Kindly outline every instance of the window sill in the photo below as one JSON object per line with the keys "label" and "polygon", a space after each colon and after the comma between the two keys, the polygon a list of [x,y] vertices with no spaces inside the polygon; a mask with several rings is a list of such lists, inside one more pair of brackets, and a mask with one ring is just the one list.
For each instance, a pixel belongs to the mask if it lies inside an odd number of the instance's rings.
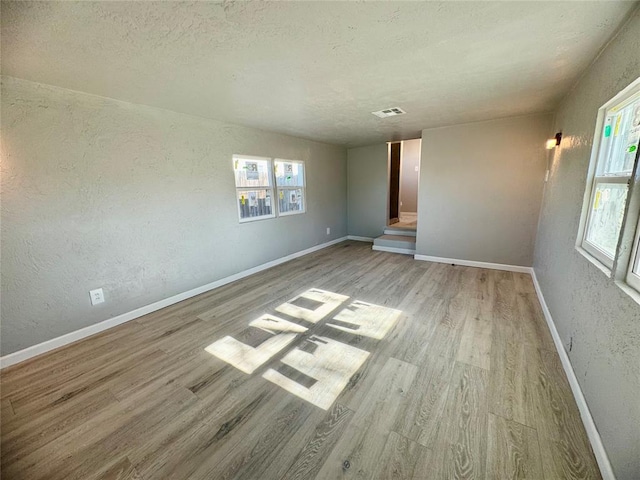
{"label": "window sill", "polygon": [[274,215],[268,215],[270,216],[265,216],[255,217],[251,218],[239,219],[239,224],[245,224],[260,221],[272,219],[277,217]]}
{"label": "window sill", "polygon": [[574,248],[584,257],[597,268],[603,272],[610,279],[612,275],[611,269],[605,265],[599,260],[579,245]]}
{"label": "window sill", "polygon": [[640,304],[640,292],[639,292],[624,281],[615,281],[616,286],[620,288],[623,292],[633,299],[637,304]]}
{"label": "window sill", "polygon": [[[575,249],[584,257],[597,268],[605,274],[608,278],[612,278],[612,271],[605,265],[580,246],[576,246]],[[620,280],[614,280],[614,284],[627,295],[638,304],[640,305],[640,292],[624,281]]]}
{"label": "window sill", "polygon": [[306,213],[305,209],[300,211],[292,211],[278,214],[282,217],[285,216],[287,216],[298,215]]}

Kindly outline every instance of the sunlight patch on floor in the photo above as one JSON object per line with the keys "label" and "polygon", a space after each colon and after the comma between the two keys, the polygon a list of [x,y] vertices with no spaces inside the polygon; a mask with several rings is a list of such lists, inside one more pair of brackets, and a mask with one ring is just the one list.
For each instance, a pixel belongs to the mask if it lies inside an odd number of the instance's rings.
{"label": "sunlight patch on floor", "polygon": [[[344,302],[350,297],[318,289],[313,288],[305,292],[291,300],[277,307],[276,311],[286,314],[293,317],[313,323],[317,323],[324,318]],[[293,303],[300,299],[306,299],[320,304],[316,309],[308,309]]]}
{"label": "sunlight patch on floor", "polygon": [[251,347],[229,336],[223,338],[205,348],[207,352],[232,365],[245,373],[250,374],[297,338],[298,334],[304,332],[308,329],[297,324],[271,315],[266,314],[248,324],[274,335],[257,347]]}
{"label": "sunlight patch on floor", "polygon": [[[291,393],[325,410],[329,408],[370,355],[368,352],[328,337],[311,335],[280,359],[281,368],[270,368],[261,376]],[[338,308],[345,305],[339,312],[325,322],[328,327],[344,332],[380,340],[388,334],[401,316],[402,311],[356,300],[346,305],[350,297],[318,289],[312,288],[275,308],[277,312],[318,326]],[[248,324],[273,336],[254,348],[230,336],[226,336],[206,347],[206,351],[249,375],[310,329],[298,324],[269,314],[265,314]]]}
{"label": "sunlight patch on floor", "polygon": [[285,364],[304,374],[317,380],[315,384],[308,388],[273,369],[269,369],[263,374],[264,378],[278,385],[293,394],[325,410],[329,408],[348,383],[351,376],[357,372],[369,355],[370,353],[326,337],[312,337],[308,341],[316,344],[318,347],[312,354],[297,348],[287,354],[281,361]]}

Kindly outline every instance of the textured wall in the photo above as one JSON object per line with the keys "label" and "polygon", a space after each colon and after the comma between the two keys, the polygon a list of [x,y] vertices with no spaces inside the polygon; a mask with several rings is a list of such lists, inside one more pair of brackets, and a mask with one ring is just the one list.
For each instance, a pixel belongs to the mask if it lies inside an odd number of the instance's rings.
{"label": "textured wall", "polygon": [[432,256],[526,266],[532,265],[535,235],[539,213],[546,163],[544,143],[550,132],[551,117],[547,115],[532,115],[435,129],[423,130],[418,212],[418,224],[416,253]]}
{"label": "textured wall", "polygon": [[[2,84],[2,355],[92,324],[294,252],[346,235],[346,149],[256,130],[5,77]],[[238,224],[231,156],[236,153],[306,160],[308,207],[307,214]],[[90,304],[88,290],[103,286],[107,302],[93,308]]]}
{"label": "textured wall", "polygon": [[640,307],[597,268],[575,250],[578,228],[597,113],[600,107],[640,75],[640,13],[636,10],[635,15],[592,66],[560,107],[555,120],[555,129],[564,131],[562,144],[553,161],[551,177],[545,192],[536,246],[534,267],[544,295],[608,454],[618,480],[640,478]]}
{"label": "textured wall", "polygon": [[[402,146],[400,199],[402,204],[400,208],[400,212],[417,212],[418,190],[421,142],[419,138],[412,140],[404,141]],[[414,168],[418,166],[418,171]]]}
{"label": "textured wall", "polygon": [[348,234],[353,235],[371,237],[382,236],[387,220],[388,148],[386,142],[370,146],[348,149]]}

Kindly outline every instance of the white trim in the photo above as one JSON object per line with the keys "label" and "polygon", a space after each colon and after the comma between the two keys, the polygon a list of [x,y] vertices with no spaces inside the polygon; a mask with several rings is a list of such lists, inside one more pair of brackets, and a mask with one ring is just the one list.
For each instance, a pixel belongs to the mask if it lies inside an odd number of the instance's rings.
{"label": "white trim", "polygon": [[403,229],[400,227],[387,227],[382,234],[387,235],[406,236],[410,237],[417,238],[417,233],[415,230]]}
{"label": "white trim", "polygon": [[[640,261],[640,258],[638,254],[638,250],[640,238],[640,228],[636,227],[636,231],[634,236],[632,252],[628,262],[628,266],[625,278],[626,284],[630,287],[637,292],[640,291],[640,275],[634,272],[634,270],[638,269],[638,265]],[[632,297],[637,301],[637,296]]]}
{"label": "white trim", "polygon": [[575,248],[577,252],[583,256],[587,260],[597,268],[603,272],[607,277],[611,277],[612,273],[610,269],[604,264],[581,246],[576,246]]}
{"label": "white trim", "polygon": [[349,240],[360,241],[364,242],[368,242],[372,243],[374,240],[374,238],[372,237],[357,236],[353,235],[348,235],[347,238]]}
{"label": "white trim", "polygon": [[534,270],[532,268],[531,273],[535,289],[550,331],[560,358],[578,408],[600,470],[603,480],[616,480],[607,454],[598,431],[583,394],[572,366],[543,295]]}
{"label": "white trim", "polygon": [[279,212],[279,217],[291,216],[294,215],[303,214],[307,213],[306,210],[291,210],[293,211],[283,212]]}
{"label": "white trim", "polygon": [[[273,171],[275,190],[276,190],[275,199],[277,206],[278,216],[287,216],[307,213],[307,204],[306,181],[306,165],[304,161],[300,160],[293,160],[278,158],[273,158]],[[303,173],[302,177],[303,177],[302,185],[294,185],[296,186],[288,185],[280,186],[277,184],[276,163],[294,163],[302,165]],[[295,210],[287,212],[280,212],[279,196],[279,192],[287,190],[295,190],[299,188],[302,192],[302,202],[303,210]]]}
{"label": "white trim", "polygon": [[[274,181],[274,174],[273,159],[269,157],[262,157],[234,154],[232,157],[232,162],[236,192],[236,196],[235,200],[238,214],[238,219],[240,224],[269,219],[276,218],[276,213],[275,204],[272,208],[272,213],[253,217],[249,217],[243,218],[238,196],[242,192],[264,190],[270,195],[274,204],[276,200]],[[266,162],[268,172],[269,184],[257,186],[237,186],[236,167],[236,163],[241,160],[249,160]]]}
{"label": "white trim", "polygon": [[[369,237],[345,236],[277,259],[154,303],[44,342],[7,355],[0,358],[0,370],[90,336],[216,288],[294,259],[325,248],[349,239],[354,240],[365,239]],[[543,295],[534,268],[518,266],[426,256],[417,254],[413,258],[420,260],[476,267],[511,271],[531,274],[534,286],[544,315],[573,394],[600,470],[603,480],[615,480],[615,476],[600,436],[583,394],[572,366]],[[390,247],[372,246],[373,250],[401,253],[413,253],[413,250]]]}
{"label": "white trim", "polygon": [[[587,239],[591,225],[596,191],[599,184],[616,183],[628,183],[633,173],[625,175],[619,174],[603,175],[601,171],[603,165],[610,154],[610,145],[606,145],[609,151],[605,152],[603,148],[604,131],[606,127],[605,122],[607,118],[636,101],[640,98],[640,77],[639,77],[598,109],[585,188],[576,243],[576,247],[581,247],[589,253],[592,258],[587,257],[591,262],[593,257],[605,265],[608,269],[612,269],[616,260],[620,255],[621,248],[616,241],[615,254],[611,257]],[[629,190],[627,186],[627,198],[624,205],[628,205],[629,197]],[[618,231],[618,241],[624,232]],[[625,211],[624,216],[625,221],[628,212]],[[613,141],[612,136],[607,142]]]}
{"label": "white trim", "polygon": [[408,254],[412,255],[415,253],[415,249],[400,248],[396,247],[392,247],[373,245],[371,250],[393,253]]}
{"label": "white trim", "polygon": [[413,256],[415,260],[427,261],[439,263],[453,264],[457,265],[491,269],[508,271],[531,274],[533,271],[532,267],[503,264],[483,262],[448,258],[417,254]]}
{"label": "white trim", "polygon": [[0,357],[0,370],[8,367],[98,333],[161,309],[235,281],[294,259],[347,240],[345,236],[286,256],[237,273],[202,286],[173,296],[89,326],[26,348],[10,354]]}

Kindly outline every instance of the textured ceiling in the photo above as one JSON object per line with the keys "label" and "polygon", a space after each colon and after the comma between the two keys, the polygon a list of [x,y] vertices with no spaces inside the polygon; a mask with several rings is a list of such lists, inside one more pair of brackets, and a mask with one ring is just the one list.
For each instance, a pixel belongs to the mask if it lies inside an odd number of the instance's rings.
{"label": "textured ceiling", "polygon": [[[552,110],[634,7],[634,2],[241,2],[2,2],[2,74],[118,99],[349,146],[416,137],[423,128]],[[409,112],[401,117],[382,119],[370,115],[372,111],[398,106]]]}

